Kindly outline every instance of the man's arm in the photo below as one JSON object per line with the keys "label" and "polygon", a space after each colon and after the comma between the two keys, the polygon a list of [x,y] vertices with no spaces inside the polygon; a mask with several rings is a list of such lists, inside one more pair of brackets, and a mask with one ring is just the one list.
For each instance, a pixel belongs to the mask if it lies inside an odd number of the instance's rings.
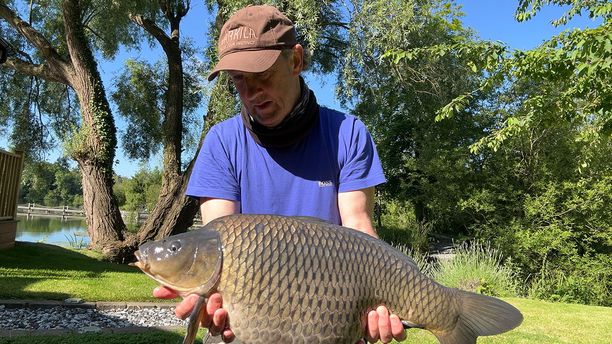
{"label": "man's arm", "polygon": [[342,226],[352,228],[366,233],[374,237],[378,238],[375,228],[373,226],[371,218],[373,213],[374,203],[375,189],[373,186],[368,188],[352,191],[338,193],[338,203]]}
{"label": "man's arm", "polygon": [[[366,233],[374,237],[379,238],[373,225],[371,219],[374,207],[375,187],[370,187],[364,189],[347,192],[338,193],[338,202],[342,226],[352,228]],[[375,342],[380,340],[384,343],[388,343],[393,339],[400,341],[406,337],[404,328],[398,316],[394,314],[390,314],[387,308],[380,305],[377,309],[370,311],[367,318],[367,326],[365,334],[369,342]]]}
{"label": "man's arm", "polygon": [[234,201],[223,199],[213,198],[209,198],[201,197],[200,200],[200,208],[202,219],[204,225],[213,220],[220,217],[227,215],[236,214],[240,212],[240,204],[238,201]]}

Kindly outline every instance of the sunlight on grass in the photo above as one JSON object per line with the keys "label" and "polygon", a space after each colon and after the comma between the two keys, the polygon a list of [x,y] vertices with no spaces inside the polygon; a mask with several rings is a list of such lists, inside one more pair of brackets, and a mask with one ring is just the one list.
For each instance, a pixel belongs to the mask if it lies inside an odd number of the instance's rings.
{"label": "sunlight on grass", "polygon": [[18,242],[15,248],[3,251],[0,263],[0,298],[9,299],[40,299],[61,300],[71,297],[81,298],[87,301],[161,301],[151,296],[152,290],[157,284],[136,268],[125,265],[108,263],[102,260],[99,253],[87,250],[78,250],[43,244],[22,243]]}
{"label": "sunlight on grass", "polygon": [[[551,343],[609,343],[609,336],[612,331],[612,308],[571,304],[553,303],[542,301],[517,298],[509,298],[505,300],[521,310],[525,318],[522,324],[517,328],[509,332],[500,335],[487,337],[479,337],[478,343],[490,344]],[[408,339],[402,342],[406,344],[427,343],[438,343],[434,336],[428,331],[418,330],[408,330]]]}

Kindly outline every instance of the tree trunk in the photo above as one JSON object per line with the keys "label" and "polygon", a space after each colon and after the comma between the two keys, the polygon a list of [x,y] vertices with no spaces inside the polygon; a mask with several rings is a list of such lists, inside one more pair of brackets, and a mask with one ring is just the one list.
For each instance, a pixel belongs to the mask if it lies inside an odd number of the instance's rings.
{"label": "tree trunk", "polygon": [[77,95],[79,100],[82,118],[82,124],[80,130],[72,140],[69,150],[72,157],[77,161],[82,175],[84,205],[91,247],[98,249],[102,249],[124,239],[125,225],[121,217],[120,211],[112,190],[113,182],[113,174],[112,165],[114,160],[117,141],[115,124],[91,48],[89,47],[81,21],[82,11],[77,0],[67,0],[62,3],[66,41],[73,69],[67,79]]}
{"label": "tree trunk", "polygon": [[183,97],[184,87],[182,53],[180,47],[180,21],[189,9],[180,2],[174,5],[167,1],[160,3],[162,12],[170,24],[170,35],[166,35],[152,20],[138,16],[132,16],[132,20],[142,27],[158,41],[166,54],[168,66],[168,86],[165,96],[166,97],[163,122],[163,167],[162,188],[155,206],[143,226],[139,229],[137,242],[141,244],[149,240],[164,238],[170,235],[186,231],[192,225],[194,217],[198,209],[198,202],[185,196],[186,187],[193,163],[192,161],[185,172],[181,171],[181,159],[183,124]]}
{"label": "tree trunk", "polygon": [[102,249],[124,239],[122,230],[125,226],[120,214],[116,200],[112,192],[112,175],[102,166],[97,165],[88,160],[78,162],[82,177],[83,195],[88,234],[90,238],[91,246]]}

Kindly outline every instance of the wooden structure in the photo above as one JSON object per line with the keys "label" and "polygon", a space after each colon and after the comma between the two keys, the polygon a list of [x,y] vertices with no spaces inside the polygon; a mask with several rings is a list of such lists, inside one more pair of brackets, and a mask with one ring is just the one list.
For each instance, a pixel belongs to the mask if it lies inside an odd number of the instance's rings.
{"label": "wooden structure", "polygon": [[71,208],[67,206],[54,207],[50,207],[38,205],[33,203],[27,203],[29,204],[17,205],[17,213],[20,214],[30,216],[38,216],[53,217],[70,218],[74,217],[79,218],[85,218],[84,210],[81,208]]}
{"label": "wooden structure", "polygon": [[21,179],[21,175],[23,167],[23,154],[20,152],[12,153],[0,149],[0,249],[13,247],[15,243],[16,230],[17,226],[17,203]]}
{"label": "wooden structure", "polygon": [[[23,215],[29,216],[61,217],[62,219],[69,218],[84,218],[85,216],[83,208],[73,208],[66,206],[52,207],[39,205],[37,204],[30,203],[26,204],[17,204],[17,213]],[[121,210],[122,219],[134,221],[139,224],[146,220],[150,215],[146,212],[142,211],[138,212]],[[199,211],[194,218],[194,224],[201,224],[201,217]]]}

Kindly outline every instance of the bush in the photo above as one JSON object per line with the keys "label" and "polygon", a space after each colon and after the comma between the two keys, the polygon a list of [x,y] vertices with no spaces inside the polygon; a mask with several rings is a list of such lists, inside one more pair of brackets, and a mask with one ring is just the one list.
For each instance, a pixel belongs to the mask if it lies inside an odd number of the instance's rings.
{"label": "bush", "polygon": [[402,244],[397,245],[392,245],[397,249],[412,258],[422,273],[430,277],[431,277],[433,268],[434,266],[431,262],[431,258],[426,254],[413,250],[410,246]]}
{"label": "bush", "polygon": [[413,251],[417,251],[421,254],[427,253],[429,246],[429,237],[432,227],[430,223],[418,223],[415,217],[412,205],[408,202],[393,201],[389,201],[384,203],[383,207],[384,209],[382,217],[382,227],[378,228],[378,233],[380,238],[385,241],[397,245],[409,246]]}
{"label": "bush", "polygon": [[473,244],[464,243],[454,249],[454,254],[451,258],[440,260],[432,270],[432,277],[440,283],[446,286],[493,296],[517,296],[518,284],[516,281],[516,275],[512,270],[509,263],[503,264],[502,257],[498,250],[491,248],[489,244],[482,244],[478,242],[471,243]]}
{"label": "bush", "polygon": [[532,281],[528,293],[529,297],[539,299],[570,303],[578,303],[605,306],[612,306],[612,258],[608,255],[599,255],[592,258],[583,258],[573,264],[574,269],[569,271],[551,267],[550,264],[546,264],[542,270]]}

